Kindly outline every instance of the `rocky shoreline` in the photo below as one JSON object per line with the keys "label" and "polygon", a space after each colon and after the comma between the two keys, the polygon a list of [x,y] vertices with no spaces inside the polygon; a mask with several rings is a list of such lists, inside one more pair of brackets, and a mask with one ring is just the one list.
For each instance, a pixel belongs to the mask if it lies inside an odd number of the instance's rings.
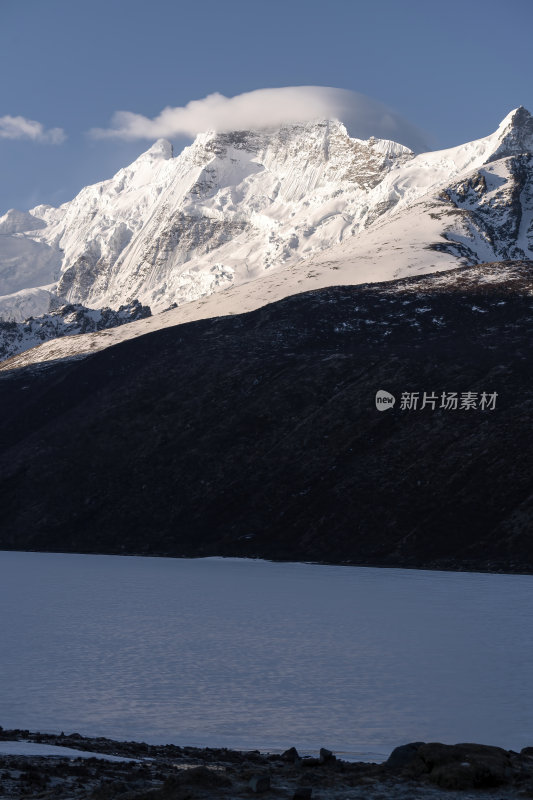
{"label": "rocky shoreline", "polygon": [[[524,748],[520,753],[490,746],[471,744],[412,743],[396,748],[384,764],[343,761],[322,747],[319,758],[301,757],[294,747],[281,754],[264,754],[256,750],[245,752],[214,748],[199,748],[117,741],[106,738],[88,738],[77,733],[56,735],[0,729],[0,800],[23,798],[77,800],[202,800],[250,798],[254,796],[300,800],[412,800],[427,798],[455,800],[500,800],[533,797],[533,747]],[[29,743],[66,748],[65,755],[23,755],[5,752],[7,743],[21,743],[21,751]],[[87,756],[72,754],[71,749],[87,752]],[[106,760],[101,756],[113,756],[116,760]]]}

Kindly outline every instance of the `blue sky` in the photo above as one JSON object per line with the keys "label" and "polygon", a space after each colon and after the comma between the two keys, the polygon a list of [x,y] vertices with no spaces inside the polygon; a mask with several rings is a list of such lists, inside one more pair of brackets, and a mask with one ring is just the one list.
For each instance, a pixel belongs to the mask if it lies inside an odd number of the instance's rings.
{"label": "blue sky", "polygon": [[[509,0],[504,4],[486,0],[450,0],[446,2],[331,0],[328,4],[311,0],[224,0],[203,0],[199,3],[164,0],[0,0],[0,117],[21,117],[41,123],[45,140],[49,129],[62,128],[67,138],[61,143],[25,139],[0,138],[0,214],[11,207],[28,208],[42,201],[56,205],[71,198],[83,185],[107,178],[149,146],[149,140],[92,139],[86,133],[92,128],[108,128],[115,111],[126,110],[155,118],[165,106],[181,106],[217,91],[228,97],[266,87],[316,85],[355,90],[386,105],[423,131],[432,147],[446,147],[489,134],[512,108],[523,104],[533,112],[533,70],[530,53],[533,28],[532,0]],[[174,137],[178,148],[189,140]]]}

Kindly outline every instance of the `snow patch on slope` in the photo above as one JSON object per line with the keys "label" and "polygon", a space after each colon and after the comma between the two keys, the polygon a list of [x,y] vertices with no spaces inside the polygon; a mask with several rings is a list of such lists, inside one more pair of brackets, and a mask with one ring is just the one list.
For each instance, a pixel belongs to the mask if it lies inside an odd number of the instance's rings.
{"label": "snow patch on slope", "polygon": [[126,762],[138,760],[96,752],[80,750],[73,748],[26,741],[15,740],[13,741],[6,740],[0,742],[0,754],[9,756],[16,755],[34,757],[58,757],[70,759],[81,758],[85,759],[94,758],[117,762]]}

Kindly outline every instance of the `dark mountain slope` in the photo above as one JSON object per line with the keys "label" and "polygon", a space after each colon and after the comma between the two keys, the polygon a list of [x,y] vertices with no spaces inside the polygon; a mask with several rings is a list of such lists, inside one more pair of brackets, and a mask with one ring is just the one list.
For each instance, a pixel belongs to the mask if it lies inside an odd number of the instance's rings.
{"label": "dark mountain slope", "polygon": [[[532,390],[533,262],[502,262],[384,284],[325,289],[292,297],[249,314],[194,322],[133,339],[79,361],[0,372],[1,504],[0,548],[199,556],[212,554],[402,566],[533,571]],[[495,409],[438,409],[441,392],[497,393]],[[436,409],[401,410],[400,397],[403,391],[437,394]],[[374,399],[378,388],[394,393],[395,407],[380,413]]]}

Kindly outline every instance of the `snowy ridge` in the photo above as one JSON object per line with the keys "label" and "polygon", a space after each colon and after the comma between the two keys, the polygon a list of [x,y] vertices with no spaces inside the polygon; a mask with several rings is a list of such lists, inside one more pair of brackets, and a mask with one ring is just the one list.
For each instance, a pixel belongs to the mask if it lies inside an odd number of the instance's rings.
{"label": "snowy ridge", "polygon": [[[293,285],[294,279],[290,282],[274,284],[271,277],[262,294],[252,292],[251,287],[242,286],[221,294],[216,294],[201,301],[193,303],[123,325],[90,333],[48,340],[30,350],[22,351],[0,364],[0,373],[23,367],[32,366],[45,368],[48,363],[85,357],[125,341],[188,322],[233,314],[228,308],[241,307],[245,311],[251,311],[263,306],[300,293],[305,290],[290,292],[286,284]],[[425,270],[414,274],[409,270],[404,270],[393,280],[384,277],[380,291],[392,295],[401,293],[424,294],[424,305],[431,304],[431,295],[444,291],[475,289],[481,286],[508,285],[519,285],[519,291],[529,291],[532,261],[508,261],[442,269],[429,273]],[[336,285],[333,278],[339,275],[339,266],[334,263],[325,264],[322,272],[316,267],[309,272],[305,291],[343,285],[342,278]],[[362,267],[358,284],[368,287],[376,283],[372,278],[372,269]],[[345,319],[344,329],[351,329],[355,319]],[[481,310],[472,308],[473,317]],[[491,309],[491,304],[487,303],[483,311]],[[390,328],[385,335],[392,333]]]}
{"label": "snowy ridge", "polygon": [[136,301],[130,304],[122,306],[116,311],[109,308],[99,309],[89,309],[78,304],[64,306],[48,314],[35,318],[31,317],[24,322],[0,321],[0,360],[6,359],[42,344],[44,341],[114,328],[136,320],[147,318],[151,315],[150,309]]}

